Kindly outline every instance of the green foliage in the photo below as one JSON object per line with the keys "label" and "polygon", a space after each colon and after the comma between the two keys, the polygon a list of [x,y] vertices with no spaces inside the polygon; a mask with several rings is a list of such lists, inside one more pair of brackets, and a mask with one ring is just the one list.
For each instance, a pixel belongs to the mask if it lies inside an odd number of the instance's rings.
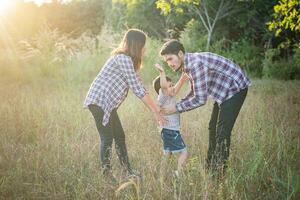
{"label": "green foliage", "polygon": [[269,30],[276,30],[275,36],[279,36],[281,34],[282,30],[289,30],[293,32],[297,32],[300,33],[300,1],[296,0],[280,0],[277,5],[274,6],[274,12],[272,21],[271,21],[267,23]]}
{"label": "green foliage", "polygon": [[229,58],[233,60],[234,62],[238,64],[250,74],[251,76],[256,77],[262,77],[262,69],[263,51],[258,47],[252,43],[244,39],[240,40],[242,41],[232,42],[231,42],[229,50],[225,50],[224,55],[224,56]]}
{"label": "green foliage", "polygon": [[[79,36],[80,34],[89,30],[92,34],[97,34],[100,32],[103,25],[104,24],[105,14],[104,8],[106,0],[105,1],[91,0],[86,1],[71,1],[70,3],[64,4],[56,2],[50,4],[46,4],[39,8],[40,13],[44,14],[47,21],[49,25],[53,28],[57,28],[61,31],[65,33],[72,33],[73,36]],[[55,15],[52,14],[55,13]]]}
{"label": "green foliage", "polygon": [[[238,64],[249,73],[252,77],[262,77],[262,69],[263,51],[258,47],[249,41],[244,39],[240,41],[230,41],[224,38],[214,41],[210,49],[210,51],[224,56],[232,60]],[[181,42],[185,45],[186,51],[191,52],[200,52],[205,50],[206,42],[207,37],[203,31],[202,33],[199,25],[195,20],[191,20],[184,31],[181,36]]]}
{"label": "green foliage", "polygon": [[166,28],[165,17],[159,14],[159,11],[156,9],[154,0],[148,1],[150,0],[117,0],[113,2],[112,7],[112,11],[109,15],[108,20],[112,25],[115,30],[121,30],[129,28],[140,28],[151,36],[158,38],[164,38],[166,34]]}
{"label": "green foliage", "polygon": [[225,37],[227,39],[236,41],[244,39],[251,40],[251,42],[255,42],[255,44],[262,47],[265,43],[271,36],[265,25],[270,19],[270,15],[272,14],[272,10],[273,6],[277,3],[277,0],[258,0],[252,1],[236,1],[233,9],[235,12],[220,22],[216,31],[216,37],[219,38]]}
{"label": "green foliage", "polygon": [[207,39],[207,35],[206,32],[201,29],[201,27],[199,23],[195,20],[191,20],[186,26],[185,30],[186,31],[182,32],[180,40],[184,45],[185,48],[187,52],[191,52],[204,51]]}
{"label": "green foliage", "polygon": [[263,68],[264,76],[268,78],[273,78],[285,80],[296,79],[300,79],[300,64],[299,66],[300,60],[300,51],[298,47],[295,51],[294,55],[288,60],[283,59],[279,57],[280,52],[279,49],[268,49],[265,53],[265,58],[263,64]]}

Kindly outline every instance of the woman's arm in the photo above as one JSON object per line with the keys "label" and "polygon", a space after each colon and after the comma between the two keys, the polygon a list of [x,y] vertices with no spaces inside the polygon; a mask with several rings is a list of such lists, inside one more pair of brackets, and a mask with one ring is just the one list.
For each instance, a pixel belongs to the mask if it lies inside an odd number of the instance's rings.
{"label": "woman's arm", "polygon": [[160,109],[156,104],[152,98],[151,98],[149,94],[146,94],[145,96],[141,98],[141,99],[144,103],[153,113],[156,120],[159,125],[163,125],[167,122],[165,120],[160,113]]}

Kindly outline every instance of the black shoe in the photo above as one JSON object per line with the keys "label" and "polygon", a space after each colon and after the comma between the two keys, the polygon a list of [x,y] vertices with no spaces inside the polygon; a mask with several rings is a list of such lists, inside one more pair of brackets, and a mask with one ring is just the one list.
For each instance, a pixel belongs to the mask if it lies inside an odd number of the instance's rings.
{"label": "black shoe", "polygon": [[136,170],[130,169],[127,171],[127,176],[128,178],[132,178],[141,179],[142,178],[141,174]]}
{"label": "black shoe", "polygon": [[113,185],[115,185],[119,182],[117,180],[111,171],[104,171],[103,174],[103,176],[106,182]]}

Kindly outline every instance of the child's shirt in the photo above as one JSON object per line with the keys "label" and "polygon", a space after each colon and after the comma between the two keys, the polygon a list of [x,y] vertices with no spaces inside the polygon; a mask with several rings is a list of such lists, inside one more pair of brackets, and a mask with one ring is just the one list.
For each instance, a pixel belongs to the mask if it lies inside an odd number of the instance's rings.
{"label": "child's shirt", "polygon": [[[180,130],[180,115],[179,113],[175,113],[175,114],[168,115],[164,115],[164,119],[166,120],[166,124],[164,124],[164,125],[160,127],[163,128],[174,130]],[[160,88],[158,97],[157,99],[159,106],[165,107],[163,106],[169,106],[173,105],[174,107],[176,104],[176,98],[174,97],[163,94],[162,90]]]}

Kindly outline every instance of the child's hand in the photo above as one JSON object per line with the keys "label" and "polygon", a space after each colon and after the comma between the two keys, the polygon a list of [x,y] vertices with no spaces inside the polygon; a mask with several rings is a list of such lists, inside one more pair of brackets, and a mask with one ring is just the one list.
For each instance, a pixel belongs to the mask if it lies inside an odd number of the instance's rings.
{"label": "child's hand", "polygon": [[160,72],[164,72],[164,70],[161,65],[157,64],[155,64],[155,68]]}

